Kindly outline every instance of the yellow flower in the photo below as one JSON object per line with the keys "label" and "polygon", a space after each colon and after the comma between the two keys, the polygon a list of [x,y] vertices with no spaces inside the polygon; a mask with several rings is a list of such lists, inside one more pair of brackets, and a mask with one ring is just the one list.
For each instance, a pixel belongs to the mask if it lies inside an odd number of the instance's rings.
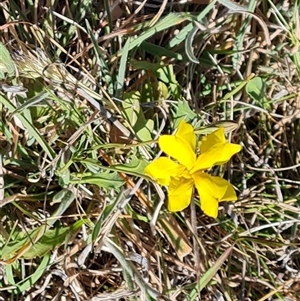
{"label": "yellow flower", "polygon": [[191,125],[182,120],[175,135],[162,135],[158,141],[160,148],[175,161],[167,157],[161,157],[155,160],[145,168],[145,174],[150,176],[160,184],[168,186],[168,210],[172,212],[180,211],[186,208],[190,204],[194,186],[196,186],[200,199],[201,210],[207,215],[216,219],[218,212],[218,203],[222,201],[236,201],[237,197],[233,187],[229,182],[220,177],[208,175],[205,171],[216,165],[221,165],[229,161],[232,156],[241,150],[241,145],[226,142],[223,127],[217,130],[203,138],[200,144],[200,154],[197,158],[196,151],[196,136]]}

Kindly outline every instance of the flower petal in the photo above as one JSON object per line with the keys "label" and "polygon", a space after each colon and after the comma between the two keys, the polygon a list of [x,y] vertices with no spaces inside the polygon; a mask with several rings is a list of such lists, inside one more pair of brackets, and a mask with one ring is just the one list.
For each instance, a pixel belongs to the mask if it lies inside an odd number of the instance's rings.
{"label": "flower petal", "polygon": [[189,170],[192,168],[196,161],[195,147],[196,141],[196,137],[193,130],[193,127],[182,120],[179,125],[177,133],[174,135],[164,135],[160,137],[158,142],[161,149],[168,155],[175,159]]}
{"label": "flower petal", "polygon": [[216,218],[218,213],[218,203],[225,200],[230,201],[236,201],[237,197],[233,187],[229,182],[224,179],[220,177],[211,176],[205,173],[198,172],[193,175],[196,187],[200,197],[200,205],[203,212],[207,215],[211,217]]}
{"label": "flower petal", "polygon": [[193,173],[199,170],[203,170],[208,169],[216,165],[221,165],[229,161],[232,156],[240,151],[242,147],[241,146],[237,144],[230,143],[224,142],[226,143],[219,143],[208,149],[203,153],[201,153],[198,157],[194,167],[190,172]]}
{"label": "flower petal", "polygon": [[224,143],[226,143],[226,141],[223,127],[220,127],[220,128],[211,133],[206,136],[202,138],[200,145],[200,152],[201,154],[206,152],[217,144]]}
{"label": "flower petal", "polygon": [[183,140],[188,144],[189,144],[193,151],[194,152],[195,152],[196,144],[196,135],[195,135],[193,127],[189,124],[184,121],[186,120],[181,120],[176,133],[175,136]]}
{"label": "flower petal", "polygon": [[194,182],[193,178],[188,179],[184,178],[172,178],[169,186],[168,193],[168,210],[172,212],[176,212],[181,211],[186,208],[190,204],[193,190]]}
{"label": "flower petal", "polygon": [[184,171],[184,167],[177,163],[166,157],[160,157],[152,162],[148,165],[146,167],[144,171],[145,174],[150,176],[157,181],[160,185],[164,185],[168,186],[172,177],[176,177],[180,175]]}

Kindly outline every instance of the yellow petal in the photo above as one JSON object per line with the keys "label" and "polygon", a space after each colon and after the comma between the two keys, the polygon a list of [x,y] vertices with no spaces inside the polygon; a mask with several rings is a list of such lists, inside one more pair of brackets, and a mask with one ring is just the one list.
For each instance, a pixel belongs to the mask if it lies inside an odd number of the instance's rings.
{"label": "yellow petal", "polygon": [[207,215],[211,217],[216,218],[218,213],[218,203],[225,200],[230,201],[236,201],[237,197],[233,187],[229,182],[222,178],[209,175],[201,172],[196,172],[193,176],[195,183],[196,188],[199,194],[200,200],[200,206],[203,212]]}
{"label": "yellow petal", "polygon": [[180,125],[179,123],[178,129],[175,135],[176,137],[181,139],[185,141],[188,145],[189,144],[193,151],[194,152],[195,152],[196,144],[196,135],[195,135],[193,127],[189,124],[187,123],[183,120],[181,120]]}
{"label": "yellow petal", "polygon": [[193,178],[188,179],[182,178],[172,178],[169,186],[168,193],[168,210],[172,212],[176,212],[181,211],[186,208],[190,204],[193,190],[194,182]]}
{"label": "yellow petal", "polygon": [[242,147],[238,144],[228,143],[225,138],[224,132],[224,128],[222,127],[212,133],[203,138],[200,144],[200,154],[197,159],[197,161],[194,167],[191,171],[191,173],[195,172],[195,171],[208,169],[215,165],[221,165],[229,161],[232,156],[240,151]]}
{"label": "yellow petal", "polygon": [[183,165],[189,170],[193,167],[196,161],[195,147],[196,141],[196,137],[193,130],[193,127],[182,120],[179,126],[177,133],[174,135],[164,135],[160,137],[158,142],[161,149],[167,154],[173,158]]}
{"label": "yellow petal", "polygon": [[209,149],[214,147],[216,144],[225,143],[226,141],[223,127],[222,127],[202,138],[200,145],[200,153],[204,153],[208,151]]}
{"label": "yellow petal", "polygon": [[146,167],[144,171],[145,174],[148,175],[157,181],[160,185],[164,185],[168,186],[170,182],[171,176],[175,177],[179,175],[184,171],[184,167],[166,157],[160,157],[152,162],[148,165]]}
{"label": "yellow petal", "polygon": [[206,152],[200,154],[198,157],[194,167],[190,172],[193,173],[199,170],[203,170],[208,169],[216,165],[221,165],[229,161],[232,156],[240,151],[242,147],[240,145],[226,142],[227,143],[222,143],[215,145],[207,150]]}

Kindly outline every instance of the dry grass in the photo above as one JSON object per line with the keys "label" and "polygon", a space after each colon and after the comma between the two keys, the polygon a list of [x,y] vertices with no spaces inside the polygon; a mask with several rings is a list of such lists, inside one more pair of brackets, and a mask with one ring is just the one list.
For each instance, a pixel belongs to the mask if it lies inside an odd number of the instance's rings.
{"label": "dry grass", "polygon": [[[17,76],[3,78],[0,82],[0,143],[1,147],[0,206],[0,300],[194,300],[295,301],[300,299],[299,227],[300,180],[300,5],[299,1],[242,1],[239,5],[229,1],[194,1],[181,4],[177,1],[148,1],[145,5],[131,1],[86,1],[5,1],[0,3],[0,38],[10,52],[17,70]],[[173,215],[165,209],[166,190],[149,182],[142,170],[159,152],[154,140],[162,133],[172,133],[183,116],[204,134],[216,121],[233,120],[239,125],[227,138],[243,146],[243,150],[226,168],[212,170],[231,181],[238,191],[239,199],[235,204],[221,204],[218,219],[214,220],[205,217],[197,204],[197,233],[193,233],[189,209]]]}

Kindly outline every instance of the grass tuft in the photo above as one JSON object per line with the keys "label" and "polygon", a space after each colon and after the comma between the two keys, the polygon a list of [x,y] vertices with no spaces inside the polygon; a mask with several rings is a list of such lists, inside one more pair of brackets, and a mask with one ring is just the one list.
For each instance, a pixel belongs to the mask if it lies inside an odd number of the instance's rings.
{"label": "grass tuft", "polygon": [[[211,1],[88,1],[15,1],[0,2],[0,300],[162,300],[275,300],[300,300],[299,228],[300,182],[300,42],[299,1]],[[166,210],[167,194],[165,189],[152,182],[144,173],[145,166],[160,154],[156,141],[160,135],[173,133],[182,118],[192,124],[199,138],[220,126],[224,126],[230,141],[241,144],[244,149],[224,168],[214,168],[212,172],[229,180],[236,188],[239,197],[236,203],[221,203],[218,218],[214,221],[203,214],[196,196],[196,230],[191,223],[190,210],[172,214]]]}

